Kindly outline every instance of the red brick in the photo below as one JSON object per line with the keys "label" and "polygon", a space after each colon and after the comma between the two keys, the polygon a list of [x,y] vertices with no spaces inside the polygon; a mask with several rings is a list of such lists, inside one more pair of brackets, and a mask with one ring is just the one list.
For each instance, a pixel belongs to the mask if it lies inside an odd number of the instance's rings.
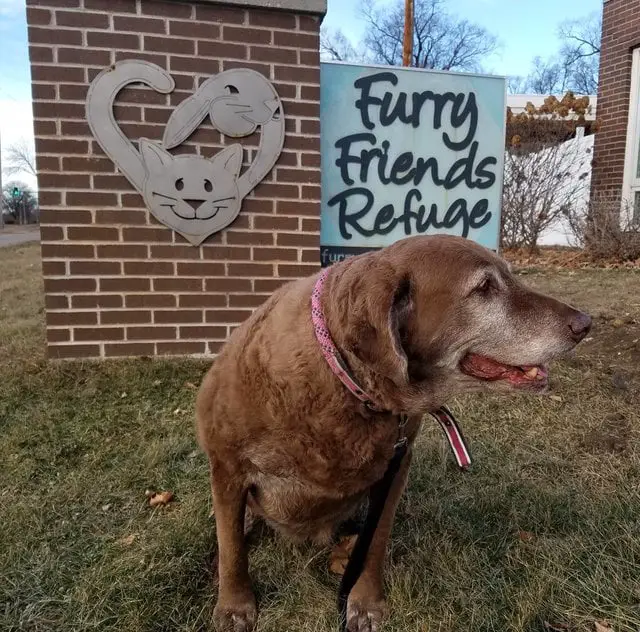
{"label": "red brick", "polygon": [[250,279],[244,278],[232,278],[226,277],[224,278],[213,278],[205,279],[205,291],[210,292],[222,292],[226,293],[231,292],[251,292],[252,287]]}
{"label": "red brick", "polygon": [[84,172],[92,173],[95,172],[113,172],[115,168],[114,164],[108,158],[86,156],[78,157],[72,156],[74,157],[63,157],[63,171]]}
{"label": "red brick", "polygon": [[[58,62],[65,63],[106,66],[111,63],[111,55],[110,51],[104,50],[96,50],[72,48],[58,48],[57,57]],[[85,97],[86,95],[86,87],[85,89]]]}
{"label": "red brick", "polygon": [[176,335],[176,328],[165,326],[160,327],[150,326],[145,327],[127,327],[127,340],[147,340],[170,339],[175,339]]}
{"label": "red brick", "polygon": [[262,181],[254,190],[254,196],[260,198],[286,198],[297,199],[299,196],[299,191],[298,186],[282,184],[278,184]]}
{"label": "red brick", "polygon": [[129,309],[125,310],[115,310],[111,311],[107,310],[102,310],[100,313],[100,320],[102,324],[136,324],[151,323],[152,315],[151,311],[145,310],[136,310]]}
{"label": "red brick", "polygon": [[227,300],[225,295],[220,294],[200,293],[202,294],[183,294],[178,296],[178,306],[182,308],[207,307],[225,307],[227,304]]}
{"label": "red brick", "polygon": [[89,278],[74,278],[56,279],[48,278],[44,280],[44,288],[46,293],[49,294],[75,292],[90,292],[96,290],[96,280]]}
{"label": "red brick", "polygon": [[320,29],[320,18],[314,16],[300,15],[298,16],[299,26],[300,31],[309,31],[314,33],[318,33]]}
{"label": "red brick", "polygon": [[107,278],[100,279],[100,291],[105,292],[124,292],[149,291],[151,288],[150,278],[121,277],[119,278]]}
{"label": "red brick", "polygon": [[63,309],[67,309],[69,306],[68,299],[66,296],[50,294],[46,294],[45,297],[45,306],[47,310]]}
{"label": "red brick", "polygon": [[114,261],[70,261],[70,273],[79,276],[99,276],[97,275],[113,276],[121,274],[121,263]]}
{"label": "red brick", "polygon": [[124,210],[120,209],[116,210],[95,210],[95,224],[117,224],[121,225],[142,224],[146,224],[146,213],[142,211]]}
{"label": "red brick", "polygon": [[302,215],[307,216],[314,216],[319,217],[320,213],[320,204],[318,203],[298,201],[290,201],[278,200],[276,203],[276,213],[286,215],[294,215],[298,216]]}
{"label": "red brick", "polygon": [[171,35],[196,38],[201,39],[207,39],[218,40],[220,37],[220,26],[206,22],[190,21],[183,21],[171,20],[169,23],[169,31]]}
{"label": "red brick", "polygon": [[82,33],[78,30],[61,30],[54,28],[41,28],[29,26],[28,31],[30,44],[48,44],[61,45],[82,46]]}
{"label": "red brick", "polygon": [[42,257],[47,258],[55,257],[62,258],[87,259],[92,259],[94,256],[94,245],[81,245],[64,243],[62,244],[53,244],[43,243],[41,247]]}
{"label": "red brick", "polygon": [[87,325],[97,324],[97,316],[95,312],[91,311],[75,311],[71,312],[47,312],[47,325],[52,326],[64,326]]}
{"label": "red brick", "polygon": [[201,325],[197,326],[183,326],[179,328],[179,334],[181,338],[194,339],[218,339],[225,340],[227,333],[227,328],[223,326],[208,326]]}
{"label": "red brick", "polygon": [[273,272],[272,265],[251,263],[228,263],[228,272],[230,276],[246,277],[261,276],[271,276]]}
{"label": "red brick", "polygon": [[66,137],[73,136],[88,136],[90,133],[89,128],[87,123],[83,121],[61,121],[61,135]]}
{"label": "red brick", "polygon": [[253,261],[269,261],[273,262],[280,261],[297,261],[297,250],[293,249],[279,248],[253,248]]}
{"label": "red brick", "polygon": [[31,65],[31,75],[33,81],[63,82],[76,83],[84,83],[85,80],[84,69],[80,67],[73,67],[58,65],[49,65],[45,66],[35,65]]}
{"label": "red brick", "polygon": [[274,241],[273,234],[269,232],[256,232],[230,231],[232,230],[226,232],[227,243],[231,245],[273,245]]}
{"label": "red brick", "polygon": [[70,240],[93,241],[118,241],[118,230],[115,228],[109,228],[103,227],[91,226],[89,227],[69,227],[67,230],[67,235]]}
{"label": "red brick", "polygon": [[112,327],[106,328],[93,328],[75,328],[73,333],[75,341],[107,341],[122,340],[124,337],[124,332],[122,328],[116,328]]}
{"label": "red brick", "polygon": [[68,345],[60,344],[52,344],[47,347],[47,353],[49,358],[54,359],[84,358],[89,357],[98,357],[100,352],[99,345],[85,344],[72,344]]}
{"label": "red brick", "polygon": [[289,31],[296,29],[296,19],[295,15],[281,11],[262,11],[252,8],[249,12],[249,21],[250,25],[255,26],[280,29]]}
{"label": "red brick", "polygon": [[26,11],[28,25],[49,25],[52,21],[52,17],[53,13],[48,9],[44,9],[33,7],[28,7]]}
{"label": "red brick", "polygon": [[140,50],[140,37],[136,34],[128,34],[94,31],[96,32],[87,32],[87,43],[88,47],[115,49],[121,50]]}
{"label": "red brick", "polygon": [[41,209],[41,219],[43,212],[51,213],[55,212],[60,209],[46,209],[45,206],[59,206],[61,203],[61,195],[59,191],[47,191],[41,190],[38,194],[39,202]]}
{"label": "red brick", "polygon": [[63,261],[42,261],[42,270],[43,276],[64,276],[66,273],[66,263]]}
{"label": "red brick", "polygon": [[189,3],[177,3],[173,0],[164,2],[157,0],[141,0],[141,10],[143,14],[148,15],[168,17],[181,18],[186,19],[191,17],[192,9]]}
{"label": "red brick", "polygon": [[154,347],[153,343],[119,343],[114,344],[105,344],[105,355],[109,357],[118,357],[141,356],[150,356],[154,354]]}
{"label": "red brick", "polygon": [[37,151],[40,153],[67,154],[86,154],[88,151],[88,142],[86,141],[66,139],[58,139],[40,138],[37,143]]}
{"label": "red brick", "polygon": [[117,13],[136,13],[136,0],[84,0],[84,9]]}
{"label": "red brick", "polygon": [[197,56],[206,56],[224,58],[225,60],[233,58],[242,60],[247,59],[248,53],[247,46],[242,44],[231,44],[221,41],[213,41],[199,40],[197,47]]}
{"label": "red brick", "polygon": [[118,295],[104,294],[91,294],[87,295],[75,295],[71,297],[71,306],[75,309],[106,308],[117,308],[122,307],[123,301],[122,297]]}
{"label": "red brick", "polygon": [[157,345],[158,355],[173,355],[204,354],[206,351],[206,345],[202,342],[191,342],[182,341],[171,343],[159,342]]}
{"label": "red brick", "polygon": [[[33,104],[33,112],[34,118],[51,119],[80,119],[84,116],[85,106],[80,103],[74,104],[63,102],[47,102],[35,101]],[[60,138],[57,142],[57,147],[49,150],[52,153],[70,153],[87,154],[88,143],[77,141],[67,141]],[[77,150],[66,152],[60,152],[58,148],[68,142],[77,144]],[[39,153],[45,153],[47,150],[42,149],[41,144],[44,140],[36,140],[36,148]],[[50,140],[49,147],[53,147]]]}
{"label": "red brick", "polygon": [[201,278],[182,278],[162,278],[154,279],[153,286],[155,291],[180,292],[195,292],[202,291],[203,282]]}
{"label": "red brick", "polygon": [[320,260],[319,249],[318,248],[310,250],[303,250],[301,256],[301,261],[304,263],[316,263]]}
{"label": "red brick", "polygon": [[246,13],[243,9],[229,7],[225,7],[218,5],[213,6],[209,5],[196,4],[196,21],[215,22],[223,23],[240,24],[245,23]]}
{"label": "red brick", "polygon": [[[42,242],[51,241],[59,241],[64,239],[64,235],[62,227],[52,226],[40,226],[40,237]],[[49,254],[44,256],[52,256],[51,253],[54,252],[61,252],[60,248],[64,248],[64,246],[56,246],[55,248],[52,246],[47,246],[47,251]]]}
{"label": "red brick", "polygon": [[302,221],[302,230],[308,232],[320,232],[320,220],[312,218],[304,218]]}
{"label": "red brick", "polygon": [[38,182],[39,186],[46,189],[57,188],[63,189],[72,188],[90,188],[91,184],[90,178],[88,174],[72,174],[55,173],[44,173],[40,174]]}
{"label": "red brick", "polygon": [[151,246],[151,258],[170,259],[200,259],[200,254],[199,249],[189,246],[174,244],[170,245],[158,245]]}
{"label": "red brick", "polygon": [[238,295],[229,295],[230,307],[237,307],[241,308],[246,307],[251,308],[255,308],[259,306],[269,298],[270,294],[242,294]]}
{"label": "red brick", "polygon": [[125,296],[125,305],[129,308],[138,308],[142,307],[149,308],[163,307],[167,308],[176,306],[176,299],[175,295],[169,294],[164,294],[152,293],[150,294],[133,294]]}
{"label": "red brick", "polygon": [[320,124],[319,120],[301,120],[301,132],[304,134],[313,134],[320,135]]}
{"label": "red brick", "polygon": [[[53,49],[49,47],[29,46],[29,57],[31,63],[49,63],[53,62]],[[35,98],[35,85],[32,85],[32,93]],[[55,92],[53,85],[49,87]],[[46,98],[55,98],[55,94],[54,97],[43,97]],[[37,98],[43,98],[42,96]]]}
{"label": "red brick", "polygon": [[253,222],[255,229],[262,230],[297,230],[298,226],[298,219],[294,217],[260,216],[255,216]]}
{"label": "red brick", "polygon": [[203,322],[203,310],[190,310],[182,309],[168,311],[156,310],[154,313],[154,322],[160,324],[171,324],[194,323],[199,323]]}
{"label": "red brick", "polygon": [[172,239],[171,231],[165,228],[137,227],[128,228],[126,227],[122,229],[123,237],[123,241],[128,242],[141,242],[145,243],[152,242],[170,242]]}
{"label": "red brick", "polygon": [[152,52],[163,52],[171,54],[187,55],[191,55],[195,54],[195,40],[189,39],[145,36],[144,41],[144,50]]}
{"label": "red brick", "polygon": [[[272,43],[272,33],[270,30],[231,26],[225,25],[223,28],[223,34],[222,39],[226,42],[239,42],[245,44],[257,44],[268,45]],[[291,61],[289,57],[281,63],[297,63],[296,57]],[[266,57],[263,61],[280,61],[278,60],[270,60]]]}
{"label": "red brick", "polygon": [[315,247],[319,245],[319,240],[318,235],[298,233],[278,233],[276,239],[278,246],[303,247]]}
{"label": "red brick", "polygon": [[83,28],[90,28],[105,29],[109,28],[109,16],[105,14],[86,11],[62,11],[58,10],[56,13],[56,25],[61,26]]}
{"label": "red brick", "polygon": [[277,178],[282,182],[303,183],[310,183],[314,184],[320,182],[320,170],[311,170],[293,169],[278,167]]}
{"label": "red brick", "polygon": [[114,16],[114,30],[117,31],[129,32],[148,33],[165,33],[166,31],[165,21],[160,19],[128,16]]}
{"label": "red brick", "polygon": [[123,175],[110,174],[106,175],[93,175],[93,184],[95,189],[111,191],[119,189],[127,189],[131,187],[128,180]]}
{"label": "red brick", "polygon": [[70,340],[70,330],[65,328],[66,329],[48,329],[46,332],[46,338],[48,342],[66,342]]}
{"label": "red brick", "polygon": [[319,35],[314,33],[309,34],[303,33],[297,33],[274,31],[274,42],[275,46],[290,47],[315,50],[319,49]]}
{"label": "red brick", "polygon": [[99,245],[97,248],[97,254],[98,258],[112,259],[146,259],[148,250],[147,246],[143,245],[117,244],[113,244],[111,245]]}
{"label": "red brick", "polygon": [[198,276],[207,277],[224,275],[225,269],[224,263],[204,262],[183,263],[177,262],[177,276]]}
{"label": "red brick", "polygon": [[202,246],[202,251],[204,259],[215,260],[246,260],[250,258],[250,249],[246,247],[232,247],[206,244]]}
{"label": "red brick", "polygon": [[152,261],[128,261],[124,262],[124,271],[125,275],[149,276],[166,275],[174,275],[174,267],[172,262]]}
{"label": "red brick", "polygon": [[56,98],[56,94],[55,85],[45,84],[32,83],[32,96],[34,100],[52,100]]}

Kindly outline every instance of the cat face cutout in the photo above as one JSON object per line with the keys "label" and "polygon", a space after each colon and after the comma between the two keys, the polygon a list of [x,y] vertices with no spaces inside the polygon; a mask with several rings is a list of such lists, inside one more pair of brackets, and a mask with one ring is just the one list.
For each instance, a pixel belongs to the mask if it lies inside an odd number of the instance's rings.
{"label": "cat face cutout", "polygon": [[199,245],[207,235],[225,228],[237,217],[242,205],[237,183],[242,163],[243,149],[238,143],[230,146],[208,159],[195,155],[173,156],[160,145],[147,139],[140,139],[139,148],[147,174],[144,185],[143,194],[145,202],[156,218],[182,235],[194,245]]}

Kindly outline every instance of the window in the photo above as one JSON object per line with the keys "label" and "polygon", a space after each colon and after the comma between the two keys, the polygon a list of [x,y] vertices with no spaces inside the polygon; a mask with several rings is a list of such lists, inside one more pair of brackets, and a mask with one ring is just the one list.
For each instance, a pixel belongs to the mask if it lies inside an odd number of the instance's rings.
{"label": "window", "polygon": [[631,220],[632,224],[636,225],[640,224],[640,48],[633,50],[630,100],[626,147],[625,165],[623,187],[623,212],[625,206],[631,206],[633,210]]}

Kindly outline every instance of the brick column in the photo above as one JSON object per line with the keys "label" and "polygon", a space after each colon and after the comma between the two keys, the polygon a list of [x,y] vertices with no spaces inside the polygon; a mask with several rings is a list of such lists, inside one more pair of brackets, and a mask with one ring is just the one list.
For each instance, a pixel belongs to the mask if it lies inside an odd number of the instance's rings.
{"label": "brick column", "polygon": [[603,8],[603,26],[600,65],[597,113],[599,128],[594,140],[594,156],[592,176],[592,194],[596,199],[602,195],[620,196],[622,193],[631,82],[632,56],[633,49],[640,46],[640,0],[605,0]]}
{"label": "brick column", "polygon": [[[319,27],[327,0],[205,0],[190,2],[150,0],[27,0],[41,222],[48,353],[52,358],[215,354],[233,329],[286,280],[313,273],[319,266],[320,164],[319,115]],[[160,142],[171,111],[211,75],[232,68],[253,68],[272,81],[283,102],[287,130],[283,152],[271,173],[245,200],[236,222],[196,247],[152,218],[139,195],[100,149],[85,120],[85,101],[89,84],[102,69],[122,59],[146,59],[169,71],[177,84],[174,93],[165,96],[142,86],[124,88],[116,102],[115,114],[122,129],[133,142],[143,136]],[[225,145],[240,141],[245,148],[245,161],[252,159],[259,141],[258,133],[243,139],[225,138],[207,122],[178,150],[210,157]]]}

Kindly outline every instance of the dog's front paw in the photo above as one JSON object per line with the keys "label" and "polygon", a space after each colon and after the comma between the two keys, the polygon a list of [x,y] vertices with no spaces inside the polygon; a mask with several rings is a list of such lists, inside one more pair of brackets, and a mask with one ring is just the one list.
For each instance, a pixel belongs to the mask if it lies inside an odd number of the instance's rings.
{"label": "dog's front paw", "polygon": [[243,599],[225,600],[219,600],[214,610],[214,624],[218,632],[251,632],[255,627],[257,616],[257,610],[254,596],[252,595]]}
{"label": "dog's front paw", "polygon": [[365,596],[352,595],[348,598],[347,609],[347,628],[348,632],[378,632],[381,628],[381,624],[387,613],[386,603],[383,597],[377,599]]}

